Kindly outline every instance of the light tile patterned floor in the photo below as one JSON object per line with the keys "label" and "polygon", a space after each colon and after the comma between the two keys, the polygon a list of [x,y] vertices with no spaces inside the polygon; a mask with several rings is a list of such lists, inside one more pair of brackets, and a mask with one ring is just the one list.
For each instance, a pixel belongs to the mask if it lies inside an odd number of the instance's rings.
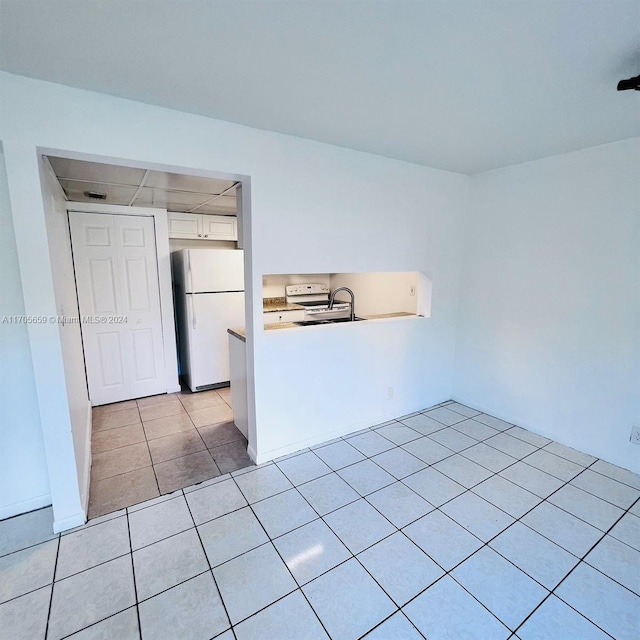
{"label": "light tile patterned floor", "polygon": [[229,387],[192,394],[187,390],[181,393],[160,395],[97,407],[93,411],[92,462],[89,517],[94,518],[248,466],[252,463],[246,452],[247,441],[234,424]]}
{"label": "light tile patterned floor", "polygon": [[250,467],[90,521],[85,527],[53,537],[50,508],[0,522],[0,640],[179,639],[189,640],[414,639],[542,640],[637,639],[640,623],[640,476],[458,404],[453,402],[257,467]]}

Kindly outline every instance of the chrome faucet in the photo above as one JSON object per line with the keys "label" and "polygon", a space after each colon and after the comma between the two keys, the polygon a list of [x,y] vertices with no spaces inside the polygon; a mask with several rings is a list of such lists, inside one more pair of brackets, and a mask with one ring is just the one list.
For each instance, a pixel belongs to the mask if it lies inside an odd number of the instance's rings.
{"label": "chrome faucet", "polygon": [[355,320],[355,298],[354,294],[352,290],[346,287],[339,287],[333,291],[330,295],[329,301],[327,309],[329,310],[333,309],[336,294],[342,291],[346,292],[350,295],[351,299],[350,306],[351,304],[350,320],[353,321]]}

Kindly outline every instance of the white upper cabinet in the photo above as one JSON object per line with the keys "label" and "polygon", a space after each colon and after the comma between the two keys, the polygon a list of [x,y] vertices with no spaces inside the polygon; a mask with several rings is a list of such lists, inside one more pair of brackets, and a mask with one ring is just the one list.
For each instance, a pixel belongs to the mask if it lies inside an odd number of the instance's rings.
{"label": "white upper cabinet", "polygon": [[236,241],[238,237],[237,228],[237,218],[234,216],[226,216],[191,213],[168,212],[168,220],[169,238],[220,240]]}
{"label": "white upper cabinet", "polygon": [[237,231],[237,218],[233,216],[205,215],[201,215],[202,221],[202,229],[204,238],[224,240],[237,240],[238,236]]}
{"label": "white upper cabinet", "polygon": [[195,238],[202,237],[201,215],[186,213],[168,212],[168,230],[170,238]]}

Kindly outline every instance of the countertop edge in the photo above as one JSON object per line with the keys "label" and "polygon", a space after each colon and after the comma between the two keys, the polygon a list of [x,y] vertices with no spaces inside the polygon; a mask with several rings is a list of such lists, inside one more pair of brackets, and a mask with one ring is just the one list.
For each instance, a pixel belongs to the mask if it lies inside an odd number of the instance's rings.
{"label": "countertop edge", "polygon": [[227,332],[231,335],[244,342],[246,342],[246,333],[245,329],[238,328],[236,329],[228,328]]}
{"label": "countertop edge", "polygon": [[[402,312],[396,312],[398,313],[383,314],[367,316],[361,316],[369,322],[379,320],[405,320],[425,317],[419,315]],[[274,330],[293,329],[307,329],[316,327],[305,327],[295,323],[287,322],[280,323],[268,324],[264,325],[264,331],[269,332]],[[246,343],[246,330],[243,328],[228,328],[227,333],[239,339]],[[334,325],[318,325],[321,326],[336,326]]]}

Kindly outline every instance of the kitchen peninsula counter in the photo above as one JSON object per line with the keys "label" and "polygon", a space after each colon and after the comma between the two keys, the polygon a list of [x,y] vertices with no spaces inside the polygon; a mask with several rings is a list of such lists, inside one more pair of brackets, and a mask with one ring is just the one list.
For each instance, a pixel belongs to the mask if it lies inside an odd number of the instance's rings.
{"label": "kitchen peninsula counter", "polygon": [[[272,330],[292,328],[300,328],[299,324],[291,322],[282,322],[280,323],[275,323],[264,325],[264,330]],[[246,342],[246,328],[229,328],[228,333],[241,340]]]}
{"label": "kitchen peninsula counter", "polygon": [[[365,320],[369,321],[386,319],[405,318],[411,318],[422,317],[406,312],[395,312],[393,313],[381,314],[365,316],[360,316]],[[278,323],[273,323],[264,325],[264,330],[266,331],[295,328],[299,329],[306,328],[298,323],[288,322],[282,322]],[[228,333],[233,336],[245,342],[246,342],[246,328],[229,328]],[[312,325],[315,326],[327,326],[325,325]],[[298,305],[291,305],[292,307],[296,307]],[[348,323],[340,323],[343,324],[350,324]]]}
{"label": "kitchen peninsula counter", "polygon": [[292,303],[287,303],[284,297],[277,298],[263,298],[263,313],[275,312],[279,312],[299,310],[304,310],[304,306]]}
{"label": "kitchen peninsula counter", "polygon": [[406,312],[395,312],[391,313],[371,315],[365,315],[359,316],[366,320],[370,320],[385,319],[393,318],[416,317],[420,317],[415,314]]}

